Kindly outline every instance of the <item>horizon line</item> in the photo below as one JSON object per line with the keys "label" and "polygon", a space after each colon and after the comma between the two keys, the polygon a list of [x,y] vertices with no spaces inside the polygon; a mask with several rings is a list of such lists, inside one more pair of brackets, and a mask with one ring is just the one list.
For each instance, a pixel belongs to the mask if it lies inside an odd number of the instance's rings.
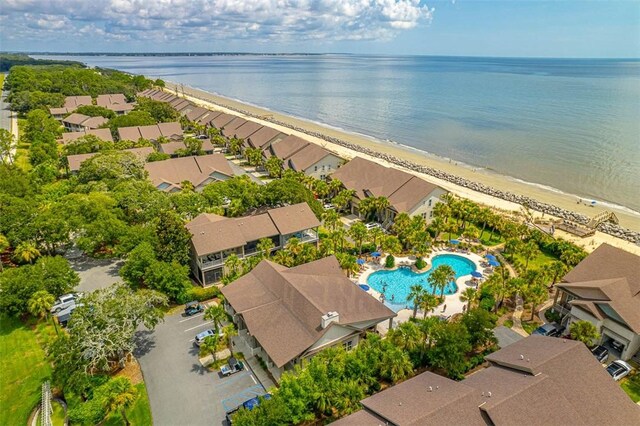
{"label": "horizon line", "polygon": [[103,55],[104,56],[225,56],[229,55],[262,56],[293,56],[297,55],[302,56],[315,56],[332,55],[355,56],[382,56],[415,57],[470,58],[518,59],[544,59],[599,60],[640,60],[640,57],[586,57],[568,56],[564,57],[550,56],[512,56],[478,55],[453,55],[431,54],[406,54],[372,53],[334,52],[265,52],[231,51],[219,51],[207,52],[203,51],[185,52],[104,52],[97,51],[75,52],[49,51],[0,51],[1,54],[51,55],[62,56],[66,55],[75,56],[80,56],[84,55],[93,56]]}

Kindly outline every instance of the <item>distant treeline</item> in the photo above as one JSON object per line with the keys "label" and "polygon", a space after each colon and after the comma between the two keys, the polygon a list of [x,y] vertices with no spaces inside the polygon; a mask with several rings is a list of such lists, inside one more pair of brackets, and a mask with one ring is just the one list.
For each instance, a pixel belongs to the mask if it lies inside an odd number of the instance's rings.
{"label": "distant treeline", "polygon": [[80,62],[63,60],[47,60],[35,59],[25,54],[18,54],[0,53],[0,72],[7,72],[12,66],[21,65],[63,65],[85,67],[85,65]]}
{"label": "distant treeline", "polygon": [[59,52],[32,52],[31,55],[64,56],[127,56],[142,57],[146,56],[150,57],[157,56],[318,56],[327,55],[324,53],[262,53],[240,52],[137,52],[139,53],[131,52],[126,53],[118,52],[71,52],[67,53]]}

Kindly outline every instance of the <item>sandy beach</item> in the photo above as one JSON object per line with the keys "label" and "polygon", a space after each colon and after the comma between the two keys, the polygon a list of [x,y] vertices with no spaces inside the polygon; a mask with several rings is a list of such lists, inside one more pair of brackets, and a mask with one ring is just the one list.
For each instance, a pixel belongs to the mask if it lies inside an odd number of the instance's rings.
{"label": "sandy beach", "polygon": [[[593,207],[577,203],[576,197],[516,181],[508,177],[484,170],[476,169],[399,145],[375,140],[365,136],[347,132],[305,120],[289,116],[186,86],[180,86],[179,94],[199,105],[241,116],[290,134],[294,134],[334,152],[346,159],[350,159],[357,155],[391,167],[402,168],[388,162],[292,129],[291,127],[301,128],[307,132],[318,133],[396,157],[439,170],[504,191],[526,196],[542,202],[591,217],[604,210],[601,206]],[[467,188],[442,179],[408,169],[404,170],[439,185],[457,195],[490,207],[507,211],[517,211],[521,209],[521,205]],[[599,232],[591,238],[580,239],[559,231],[559,235],[577,243],[591,251],[601,243],[606,242],[629,251],[640,254],[640,247],[630,242]],[[614,212],[620,221],[620,225],[634,231],[640,231],[640,216],[620,209],[608,209]],[[167,82],[167,90],[175,93],[175,85]],[[286,126],[275,124],[271,120],[286,123]],[[252,116],[246,116],[237,110],[245,111]],[[533,212],[539,216],[543,214]]]}

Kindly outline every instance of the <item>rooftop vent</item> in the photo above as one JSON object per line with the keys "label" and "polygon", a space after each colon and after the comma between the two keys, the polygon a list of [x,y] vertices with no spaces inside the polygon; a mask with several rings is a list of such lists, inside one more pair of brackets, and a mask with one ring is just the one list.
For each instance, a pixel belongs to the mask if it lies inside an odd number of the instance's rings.
{"label": "rooftop vent", "polygon": [[339,316],[338,312],[328,312],[328,313],[322,316],[321,319],[321,325],[324,330],[330,323],[334,322],[339,322]]}
{"label": "rooftop vent", "polygon": [[492,395],[491,391],[490,393],[489,391],[487,394],[487,398],[488,396],[490,398]]}
{"label": "rooftop vent", "polygon": [[520,360],[524,360],[524,356],[522,353],[520,356]]}

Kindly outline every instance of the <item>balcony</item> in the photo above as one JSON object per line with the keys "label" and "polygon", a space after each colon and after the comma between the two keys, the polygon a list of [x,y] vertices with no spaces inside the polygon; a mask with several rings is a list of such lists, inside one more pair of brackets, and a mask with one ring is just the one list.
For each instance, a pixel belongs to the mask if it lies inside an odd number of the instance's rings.
{"label": "balcony", "polygon": [[206,260],[202,259],[201,262],[203,271],[204,270],[209,269],[215,267],[221,266],[225,263],[223,258],[220,259],[212,260]]}
{"label": "balcony", "polygon": [[287,241],[292,238],[297,238],[301,243],[305,243],[314,242],[318,240],[318,235],[316,231],[312,229],[302,231],[298,232],[289,235],[285,237],[284,241],[285,245]]}

